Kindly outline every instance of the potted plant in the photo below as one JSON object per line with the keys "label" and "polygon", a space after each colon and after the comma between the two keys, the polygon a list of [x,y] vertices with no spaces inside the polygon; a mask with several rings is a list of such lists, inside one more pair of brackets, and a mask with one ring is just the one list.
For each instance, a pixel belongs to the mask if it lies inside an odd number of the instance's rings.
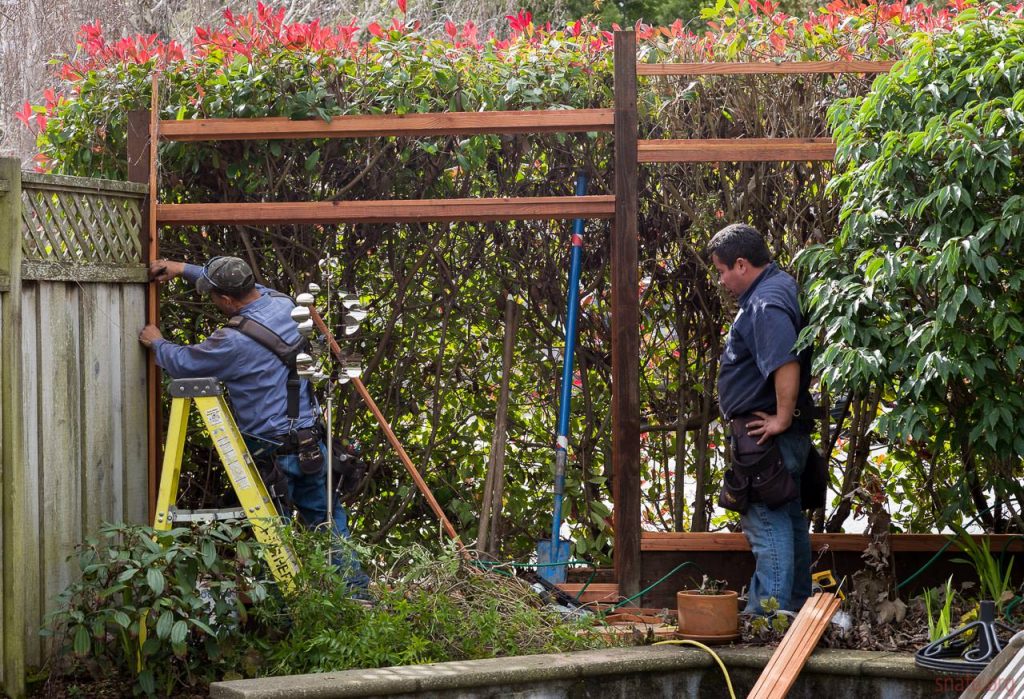
{"label": "potted plant", "polygon": [[735,591],[725,589],[726,581],[713,579],[704,574],[701,584],[693,589],[677,591],[678,631],[680,637],[700,641],[728,641],[738,637],[738,599]]}

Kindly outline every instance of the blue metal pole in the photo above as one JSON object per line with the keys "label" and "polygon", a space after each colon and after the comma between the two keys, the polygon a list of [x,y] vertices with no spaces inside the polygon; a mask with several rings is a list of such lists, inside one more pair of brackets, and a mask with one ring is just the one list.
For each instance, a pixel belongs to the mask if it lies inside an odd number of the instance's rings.
{"label": "blue metal pole", "polygon": [[[567,293],[567,316],[560,401],[560,408],[557,428],[554,488],[554,507],[551,540],[551,551],[557,551],[562,521],[562,511],[565,481],[572,387],[573,383],[574,354],[579,306],[579,284],[584,228],[584,219],[576,218],[573,225],[570,275]],[[576,179],[576,196],[585,196],[587,188],[587,176],[581,172]],[[551,571],[564,581],[564,567],[559,571]]]}

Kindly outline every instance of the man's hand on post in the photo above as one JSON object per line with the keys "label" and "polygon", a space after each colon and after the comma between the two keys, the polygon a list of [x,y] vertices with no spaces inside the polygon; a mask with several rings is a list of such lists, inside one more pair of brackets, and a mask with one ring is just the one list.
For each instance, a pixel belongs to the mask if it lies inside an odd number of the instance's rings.
{"label": "man's hand on post", "polygon": [[159,259],[151,262],[148,272],[150,280],[160,282],[167,282],[174,278],[182,275],[184,271],[185,266],[183,262],[175,261],[164,259]]}
{"label": "man's hand on post", "polygon": [[141,344],[150,349],[156,340],[162,339],[162,334],[158,327],[148,323],[140,332],[138,339]]}
{"label": "man's hand on post", "polygon": [[748,434],[759,437],[757,444],[763,444],[773,437],[786,431],[792,425],[792,415],[771,414],[755,410],[754,414],[758,419],[746,422]]}

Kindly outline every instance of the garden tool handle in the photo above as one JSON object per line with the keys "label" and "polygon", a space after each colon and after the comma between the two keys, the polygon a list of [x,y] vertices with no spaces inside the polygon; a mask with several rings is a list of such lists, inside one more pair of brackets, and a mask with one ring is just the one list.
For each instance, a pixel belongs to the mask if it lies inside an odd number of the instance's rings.
{"label": "garden tool handle", "polygon": [[[450,537],[455,541],[461,555],[468,560],[470,557],[469,553],[424,480],[407,454],[382,413],[359,378],[352,378],[352,383],[377,420],[391,445],[435,514]],[[327,340],[331,350],[337,360],[343,362],[343,355],[337,342],[314,306],[310,306],[310,313],[315,325]]]}

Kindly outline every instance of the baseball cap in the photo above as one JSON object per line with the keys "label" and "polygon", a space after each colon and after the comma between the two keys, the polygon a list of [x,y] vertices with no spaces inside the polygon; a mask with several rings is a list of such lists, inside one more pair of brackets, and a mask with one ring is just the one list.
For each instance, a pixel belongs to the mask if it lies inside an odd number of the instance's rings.
{"label": "baseball cap", "polygon": [[237,257],[227,256],[221,256],[210,259],[203,268],[202,272],[195,285],[199,293],[208,293],[211,289],[224,293],[236,293],[245,292],[254,287],[255,279],[251,268],[245,261]]}

